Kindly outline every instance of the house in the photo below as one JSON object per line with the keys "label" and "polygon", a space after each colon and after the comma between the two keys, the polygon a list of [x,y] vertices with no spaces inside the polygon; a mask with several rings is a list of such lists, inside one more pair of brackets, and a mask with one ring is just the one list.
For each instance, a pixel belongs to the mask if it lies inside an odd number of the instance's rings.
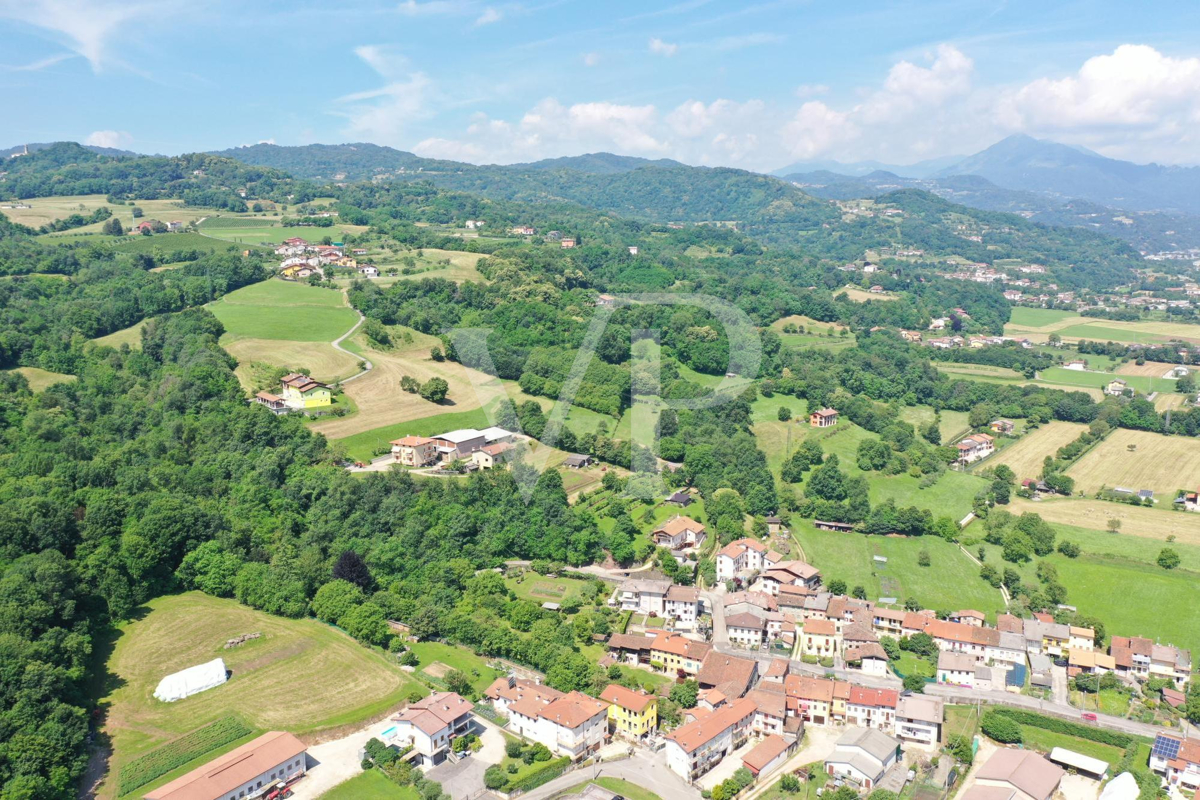
{"label": "house", "polygon": [[482,220],[466,220],[464,223],[465,228],[468,230],[477,230],[484,227],[486,223]]}
{"label": "house", "polygon": [[1071,678],[1079,674],[1100,674],[1116,671],[1116,662],[1113,656],[1092,650],[1084,650],[1072,648],[1068,652],[1068,674]]}
{"label": "house", "polygon": [[781,518],[774,516],[767,516],[764,520],[768,530],[768,534],[773,535],[785,535],[790,532]]}
{"label": "house", "polygon": [[704,612],[698,588],[672,584],[666,594],[664,604],[664,616],[676,620],[676,627],[690,628],[694,627],[699,617]]}
{"label": "house", "polygon": [[967,653],[950,651],[941,651],[938,657],[936,671],[938,683],[952,684],[970,688],[974,687],[975,670],[978,662],[976,657]]}
{"label": "house", "polygon": [[263,406],[277,415],[288,413],[289,409],[285,400],[280,396],[263,391],[259,391],[255,396],[253,402]]}
{"label": "house", "polygon": [[616,298],[614,296],[607,294],[599,294],[594,304],[598,307],[611,307],[615,305]]}
{"label": "house", "polygon": [[[1174,502],[1180,503],[1185,511],[1192,512],[1200,512],[1200,491],[1195,492],[1185,493]],[[1200,397],[1198,397],[1198,404],[1200,404]]]}
{"label": "house", "polygon": [[949,318],[934,318],[929,325],[929,330],[944,330],[946,326],[949,322]]}
{"label": "house", "polygon": [[850,778],[864,789],[870,790],[876,787],[888,771],[897,761],[900,748],[899,741],[877,730],[862,728],[849,728],[838,740],[835,751],[824,761],[826,775]]}
{"label": "house", "polygon": [[966,609],[950,613],[947,617],[948,621],[958,623],[969,625],[976,627],[982,627],[986,620],[985,615],[981,612],[971,609]]}
{"label": "house", "polygon": [[978,433],[963,438],[956,445],[958,453],[958,463],[968,464],[986,457],[994,451],[994,439],[987,434]]}
{"label": "house", "polygon": [[510,229],[510,233],[514,235],[529,236],[533,236],[536,232],[533,227],[525,225],[519,225]]}
{"label": "house", "polygon": [[460,429],[431,437],[440,460],[446,462],[467,458],[475,451],[487,445],[512,441],[514,433],[498,427],[490,427],[481,431],[474,429]]}
{"label": "house", "polygon": [[656,662],[662,665],[662,669],[669,674],[681,674],[691,676],[698,676],[708,658],[712,653],[712,644],[688,638],[676,633],[659,632],[652,643],[650,653],[651,662]]}
{"label": "house", "polygon": [[543,744],[555,754],[577,760],[597,751],[608,737],[607,709],[609,704],[577,691],[572,691],[544,704],[531,696],[508,704],[509,723],[507,727],[516,734]]}
{"label": "house", "polygon": [[351,252],[356,256],[364,256],[368,254],[368,250],[365,248],[353,248]]}
{"label": "house", "polygon": [[993,787],[1014,792],[1010,797],[1014,800],[1049,800],[1058,789],[1065,771],[1035,751],[1031,750],[1002,748],[997,750],[979,769],[976,775],[976,787]]}
{"label": "house", "polygon": [[185,224],[181,221],[170,221],[166,223],[167,230],[170,232],[177,232],[182,230]]}
{"label": "house", "polygon": [[300,410],[332,406],[331,389],[326,385],[318,382],[306,375],[295,373],[290,373],[281,379],[282,387],[281,395],[286,405],[290,408]]}
{"label": "house", "polygon": [[831,427],[837,424],[838,416],[838,412],[830,408],[823,408],[811,413],[809,421],[810,426],[820,428]]}
{"label": "house", "polygon": [[411,745],[418,765],[434,766],[443,762],[450,751],[452,740],[458,736],[470,731],[473,726],[472,711],[475,705],[454,692],[436,692],[410,705],[402,712],[393,718],[394,728],[388,744],[395,744],[402,748]]}
{"label": "house", "polygon": [[638,246],[628,246],[628,250],[629,254],[634,256],[638,255],[639,250]]}
{"label": "house", "polygon": [[678,728],[666,737],[666,752],[668,767],[689,782],[709,771],[727,755],[738,748],[749,737],[756,708],[752,700],[741,698]]}
{"label": "house", "polygon": [[908,612],[881,607],[875,607],[872,612],[872,628],[877,635],[886,635],[899,639],[902,635],[904,615]]}
{"label": "house", "polygon": [[357,267],[357,272],[367,278],[374,278],[378,277],[379,273],[378,269],[372,265],[363,265]]}
{"label": "house", "polygon": [[801,655],[820,659],[827,658],[831,659],[841,650],[835,622],[829,620],[811,619],[804,622],[801,634]]}
{"label": "house", "polygon": [[1117,674],[1142,680],[1153,677],[1169,678],[1180,688],[1185,687],[1190,680],[1191,670],[1191,660],[1190,651],[1167,645],[1160,645],[1147,638],[1113,636],[1110,642],[1109,654],[1114,658]]}
{"label": "house", "polygon": [[630,611],[641,614],[653,614],[657,616],[663,616],[666,610],[665,605],[666,596],[673,583],[669,579],[634,578],[624,581],[618,588],[621,611]]}
{"label": "house", "polygon": [[895,715],[899,696],[897,690],[870,688],[852,685],[847,705],[847,720],[848,724],[866,728],[872,728],[891,733],[895,727]]}
{"label": "house", "polygon": [[1184,739],[1174,735],[1163,733],[1158,733],[1152,746],[1149,762],[1150,769],[1164,778],[1170,788],[1196,791],[1200,786],[1200,741],[1193,739]]}
{"label": "house", "polygon": [[674,505],[680,508],[685,508],[694,502],[692,497],[688,492],[680,491],[676,491],[664,501],[668,504]]}
{"label": "house", "polygon": [[925,745],[937,745],[941,740],[941,734],[944,715],[944,701],[940,698],[916,694],[911,694],[900,697],[896,706],[894,735],[901,739]]}
{"label": "house", "polygon": [[731,580],[744,572],[753,572],[770,568],[774,564],[766,558],[769,548],[757,539],[742,538],[729,543],[718,552],[716,559],[716,575],[718,581]]}
{"label": "house", "polygon": [[1010,434],[1014,431],[1015,425],[1013,421],[1005,419],[996,419],[988,427],[994,432],[1000,434]]}
{"label": "house", "polygon": [[1046,618],[1035,618],[1024,621],[1024,635],[1027,651],[1032,654],[1042,654],[1057,657],[1063,656],[1070,647],[1071,641],[1070,626],[1059,623],[1055,623],[1051,617],[1042,615]]}
{"label": "house", "polygon": [[799,717],[804,722],[823,726],[831,722],[840,722],[846,720],[846,709],[850,694],[851,684],[843,681],[815,678],[790,673],[784,679],[784,687],[788,702],[788,710],[789,716]]}
{"label": "house", "polygon": [[818,520],[814,519],[813,524],[816,529],[841,532],[852,532],[854,528],[853,524],[838,522]]}
{"label": "house", "polygon": [[743,765],[756,778],[770,774],[783,765],[795,751],[799,742],[795,739],[786,739],[779,735],[773,734],[766,737],[743,757],[742,761]]}
{"label": "house", "polygon": [[921,343],[922,339],[922,334],[917,331],[900,330],[899,332],[902,339],[907,342],[912,343]]}
{"label": "house", "polygon": [[1113,381],[1109,382],[1105,388],[1105,393],[1112,396],[1118,396],[1123,395],[1128,387],[1125,381],[1118,379],[1114,379]]}
{"label": "house", "polygon": [[636,741],[640,741],[653,732],[657,726],[657,696],[643,692],[636,692],[617,684],[609,684],[601,694],[600,699],[608,703],[608,720],[610,731]]}
{"label": "house", "polygon": [[758,674],[758,661],[727,655],[712,651],[707,654],[696,677],[700,688],[717,689],[728,698],[742,698],[755,682]]}
{"label": "house", "polygon": [[654,530],[650,536],[657,546],[665,546],[672,550],[678,550],[688,548],[699,548],[704,542],[706,537],[705,526],[686,516],[677,515]]}
{"label": "house", "polygon": [[539,703],[544,705],[564,696],[563,693],[550,687],[525,679],[520,679],[510,676],[497,678],[484,692],[484,696],[489,700],[496,711],[505,715],[509,715],[509,706],[514,703],[528,701]]}
{"label": "house", "polygon": [[1069,370],[1080,371],[1086,370],[1087,366],[1087,361],[1082,359],[1077,359],[1068,361],[1063,364],[1064,368]]}
{"label": "house", "polygon": [[749,648],[759,648],[766,640],[766,619],[749,612],[726,616],[725,621],[729,640],[732,644]]}
{"label": "house", "polygon": [[776,596],[780,593],[781,586],[802,586],[810,590],[814,590],[821,584],[820,573],[817,568],[802,561],[790,560],[776,563],[760,575],[753,585],[752,590]]}
{"label": "house", "polygon": [[889,660],[886,653],[881,645],[877,643],[871,643],[845,648],[844,659],[848,667],[856,666],[866,675],[884,676],[887,674]]}
{"label": "house", "polygon": [[516,447],[510,442],[500,442],[486,445],[471,453],[471,461],[480,469],[491,469],[497,466],[502,466],[511,460],[517,453]]}
{"label": "house", "polygon": [[1069,626],[1069,649],[1091,651],[1095,649],[1095,632],[1093,628],[1078,626]]}
{"label": "house", "polygon": [[562,465],[570,469],[581,469],[589,467],[593,461],[591,455],[571,454],[566,457]]}
{"label": "house", "polygon": [[292,783],[307,772],[307,746],[291,733],[274,731],[264,734],[144,795],[147,800],[223,800],[227,798],[254,797],[262,795],[272,788]]}
{"label": "house", "polygon": [[[782,684],[771,689],[763,688],[755,689],[747,693],[746,698],[752,700],[756,706],[755,716],[752,725],[753,732],[758,735],[783,735],[788,733],[787,699],[782,690]],[[796,719],[797,725],[802,725],[802,721]]]}
{"label": "house", "polygon": [[637,634],[612,633],[609,637],[607,644],[609,655],[615,662],[649,665],[652,659],[652,647],[657,637]]}
{"label": "house", "polygon": [[568,249],[576,247],[576,239],[569,237],[563,237],[560,242],[560,247],[563,249]]}
{"label": "house", "polygon": [[412,467],[423,467],[435,463],[438,457],[434,439],[426,437],[409,435],[390,442],[395,461],[405,466]]}

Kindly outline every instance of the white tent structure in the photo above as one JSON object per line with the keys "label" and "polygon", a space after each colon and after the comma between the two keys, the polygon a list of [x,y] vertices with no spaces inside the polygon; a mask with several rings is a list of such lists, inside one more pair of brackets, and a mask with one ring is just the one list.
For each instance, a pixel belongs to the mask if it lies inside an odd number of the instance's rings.
{"label": "white tent structure", "polygon": [[1124,772],[1108,783],[1100,795],[1100,800],[1136,800],[1140,793],[1140,789],[1134,776],[1128,772]]}
{"label": "white tent structure", "polygon": [[153,696],[164,702],[173,702],[226,683],[227,673],[223,659],[217,658],[212,661],[191,667],[164,677],[157,686]]}

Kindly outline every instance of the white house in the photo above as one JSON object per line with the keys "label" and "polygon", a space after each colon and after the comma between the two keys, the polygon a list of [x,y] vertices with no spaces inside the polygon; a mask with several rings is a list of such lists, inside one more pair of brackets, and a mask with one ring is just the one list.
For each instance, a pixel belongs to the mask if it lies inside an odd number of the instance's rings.
{"label": "white house", "polygon": [[740,573],[759,571],[774,566],[774,561],[768,557],[768,547],[758,540],[743,538],[731,542],[719,551],[716,558],[716,574],[719,581],[731,580]]}
{"label": "white house", "polygon": [[666,597],[673,584],[670,580],[664,580],[633,578],[623,582],[618,589],[621,611],[631,611],[641,614],[653,614],[663,617],[666,613]]}
{"label": "white house", "polygon": [[697,588],[677,585],[671,585],[665,596],[665,616],[676,619],[677,626],[688,627],[694,626],[702,612],[702,602]]}
{"label": "white house", "polygon": [[1200,743],[1193,739],[1183,739],[1172,734],[1158,733],[1152,747],[1149,763],[1151,770],[1165,778],[1169,786],[1194,791],[1200,788]]}
{"label": "white house", "polygon": [[926,745],[936,745],[940,742],[944,713],[944,701],[940,698],[914,694],[901,697],[896,708],[895,719],[895,734],[898,738]]}
{"label": "white house", "polygon": [[679,515],[672,518],[654,530],[651,537],[656,545],[666,547],[672,550],[677,550],[701,547],[706,538],[706,526],[686,516]]}
{"label": "white house", "polygon": [[746,740],[751,732],[756,706],[751,699],[741,698],[678,728],[666,737],[666,751],[668,767],[689,782],[707,772]]}
{"label": "white house", "polygon": [[975,670],[978,663],[977,657],[968,653],[947,650],[939,653],[937,664],[937,682],[974,688]]}
{"label": "white house", "polygon": [[[751,590],[778,596],[781,587],[786,585],[801,586],[810,589],[816,589],[820,584],[820,573],[817,568],[802,561],[795,560],[777,562],[761,574],[751,586]],[[769,561],[769,556],[764,558]]]}
{"label": "white house", "polygon": [[533,699],[516,701],[508,704],[509,721],[508,728],[518,735],[543,744],[555,754],[578,760],[598,750],[608,737],[607,711],[609,704],[574,690],[547,704],[540,703]]}
{"label": "white house", "polygon": [[472,712],[474,705],[454,692],[437,692],[411,705],[393,719],[395,726],[389,744],[395,743],[401,747],[412,745],[417,763],[433,766],[444,761],[454,738],[471,730],[473,717]]}
{"label": "white house", "polygon": [[899,741],[877,730],[861,728],[850,728],[839,738],[835,751],[824,761],[827,775],[847,777],[857,781],[862,788],[868,790],[875,788],[897,759],[900,747]]}

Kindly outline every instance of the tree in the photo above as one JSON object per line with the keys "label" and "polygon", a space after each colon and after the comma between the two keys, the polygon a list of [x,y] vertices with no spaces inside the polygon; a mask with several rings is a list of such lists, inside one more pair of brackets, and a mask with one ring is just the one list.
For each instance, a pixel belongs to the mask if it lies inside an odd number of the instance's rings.
{"label": "tree", "polygon": [[372,602],[366,602],[352,609],[338,621],[338,625],[354,638],[365,643],[380,646],[385,644],[391,633],[382,609]]}
{"label": "tree", "polygon": [[132,215],[134,219],[140,218],[144,216],[144,212],[142,208],[136,205],[132,207]]}
{"label": "tree", "polygon": [[488,767],[484,773],[484,782],[487,789],[495,791],[503,789],[509,782],[508,776],[498,763]]}
{"label": "tree", "polygon": [[458,694],[469,699],[474,696],[474,690],[469,676],[460,670],[452,670],[445,675],[443,680],[448,690]]}
{"label": "tree", "polygon": [[682,708],[694,708],[697,702],[698,686],[696,681],[692,679],[688,679],[682,683],[677,683],[670,688],[669,699],[676,703]]}
{"label": "tree", "polygon": [[779,421],[784,422],[790,421],[792,415],[790,409],[784,406],[780,406],[778,410],[777,416]]}
{"label": "tree", "polygon": [[1164,569],[1171,570],[1179,566],[1181,559],[1177,551],[1171,548],[1163,548],[1158,555],[1157,560],[1157,564]]}
{"label": "tree", "polygon": [[347,581],[367,591],[373,584],[373,579],[365,562],[357,552],[350,550],[345,550],[341,555],[335,565],[332,572],[334,578]]}
{"label": "tree", "polygon": [[420,396],[427,401],[440,404],[445,400],[449,390],[448,382],[444,379],[439,377],[433,377],[420,386]]}
{"label": "tree", "polygon": [[114,216],[109,218],[104,224],[102,228],[102,233],[113,236],[124,236],[126,232],[123,225],[118,217]]}
{"label": "tree", "polygon": [[1076,543],[1065,540],[1058,544],[1058,552],[1069,558],[1077,558],[1080,554],[1080,548]]}
{"label": "tree", "polygon": [[851,594],[855,598],[861,600],[865,600],[867,596],[866,592],[865,587],[860,585],[856,585],[853,589]]}
{"label": "tree", "polygon": [[319,588],[312,602],[312,609],[315,616],[322,621],[331,624],[336,624],[354,608],[365,600],[364,594],[358,586],[345,580],[338,579],[328,582]]}
{"label": "tree", "polygon": [[1023,742],[1023,737],[1020,725],[1008,717],[998,713],[994,710],[990,710],[984,714],[981,724],[983,733],[994,740],[1003,744],[1017,744]]}
{"label": "tree", "polygon": [[904,676],[903,685],[904,689],[914,693],[923,693],[926,682],[922,676],[914,674]]}
{"label": "tree", "polygon": [[441,362],[445,360],[445,356],[440,346],[435,346],[431,348],[430,355],[431,359],[437,362]]}
{"label": "tree", "polygon": [[1109,518],[1106,523],[1107,530],[1111,533],[1118,533],[1122,526],[1121,519],[1113,517],[1115,518]]}
{"label": "tree", "polygon": [[832,579],[827,583],[827,588],[830,593],[834,595],[845,595],[847,590],[847,585],[845,581],[841,579]]}
{"label": "tree", "polygon": [[918,566],[927,567],[931,566],[931,558],[929,552],[923,548],[918,555]]}

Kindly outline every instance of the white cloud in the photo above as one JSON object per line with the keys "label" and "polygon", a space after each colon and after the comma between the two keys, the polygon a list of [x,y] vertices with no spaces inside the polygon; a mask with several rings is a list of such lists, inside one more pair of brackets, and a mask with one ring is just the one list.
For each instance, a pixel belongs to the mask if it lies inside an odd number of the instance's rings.
{"label": "white cloud", "polygon": [[93,132],[86,137],[83,144],[94,146],[110,148],[123,149],[127,147],[132,141],[133,137],[130,133],[122,131],[106,130],[99,130]]}
{"label": "white cloud", "polygon": [[651,53],[668,57],[674,56],[678,52],[679,46],[676,44],[666,42],[659,38],[655,37],[650,39],[648,47]]}
{"label": "white cloud", "polygon": [[798,98],[805,99],[817,96],[828,94],[830,90],[829,86],[825,84],[801,84],[795,89],[794,93]]}
{"label": "white cloud", "polygon": [[583,54],[583,62],[586,67],[596,67],[600,62],[600,55],[595,52],[591,52]]}
{"label": "white cloud", "polygon": [[345,133],[354,137],[386,144],[398,145],[403,143],[403,136],[412,121],[427,118],[430,113],[428,104],[432,81],[423,72],[412,70],[408,61],[402,54],[383,46],[365,45],[354,49],[355,54],[386,81],[382,86],[345,95],[337,101],[346,110],[339,112],[349,120]]}
{"label": "white cloud", "polygon": [[30,63],[21,65],[0,65],[0,69],[13,72],[31,72],[40,71],[68,60],[79,58],[78,54],[72,53],[64,53],[34,61]]}
{"label": "white cloud", "polygon": [[175,8],[157,4],[116,2],[116,0],[0,0],[0,17],[13,19],[49,31],[59,40],[79,55],[87,59],[95,72],[112,62],[116,63],[110,52],[110,39],[129,25],[142,19],[158,19],[160,15],[173,13]]}
{"label": "white cloud", "polygon": [[435,16],[461,13],[464,8],[464,3],[453,0],[429,0],[425,2],[417,2],[417,0],[405,0],[396,8],[401,14],[411,17]]}
{"label": "white cloud", "polygon": [[502,13],[493,7],[488,6],[483,12],[475,21],[475,26],[482,26],[494,23],[500,21],[503,17]]}

